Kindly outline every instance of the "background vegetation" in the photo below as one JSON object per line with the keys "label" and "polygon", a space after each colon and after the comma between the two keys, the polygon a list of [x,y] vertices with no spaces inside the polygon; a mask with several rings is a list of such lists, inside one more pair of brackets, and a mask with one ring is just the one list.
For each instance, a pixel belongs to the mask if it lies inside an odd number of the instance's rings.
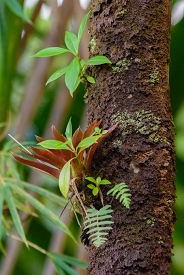
{"label": "background vegetation", "polygon": [[[63,132],[69,117],[72,117],[74,129],[80,124],[84,130],[87,123],[86,118],[85,103],[83,97],[85,93],[82,83],[71,98],[62,78],[45,86],[46,80],[56,70],[67,65],[71,60],[71,55],[67,54],[55,57],[41,58],[30,57],[41,49],[52,46],[64,46],[64,34],[66,29],[77,33],[79,24],[86,13],[87,6],[80,6],[88,1],[69,0],[59,1],[54,0],[40,1],[25,1],[24,5],[26,14],[33,21],[32,25],[14,14],[8,5],[0,7],[0,25],[1,29],[0,44],[0,101],[1,165],[4,152],[8,152],[9,141],[8,132],[21,141],[35,142],[35,134],[51,139],[51,125],[54,124],[59,131]],[[184,1],[174,0],[174,4],[171,34],[172,35],[171,46],[170,80],[171,90],[171,101],[175,126],[176,158],[176,186],[177,190],[176,209],[177,220],[175,224],[175,231],[173,235],[175,246],[173,250],[174,255],[171,270],[172,275],[184,275],[184,185],[183,181],[184,177],[184,73],[184,18],[179,13],[184,7]],[[0,253],[0,267],[1,275],[28,275],[37,274],[50,275],[55,274],[54,267],[45,255],[32,248],[28,250],[25,245],[4,235],[2,244],[6,249],[6,258]],[[48,251],[56,252],[74,256],[80,259],[86,260],[85,250],[82,245],[77,246],[61,231],[43,216],[39,217],[22,217],[27,239],[35,243]],[[22,165],[16,165],[22,179],[36,185],[41,186],[59,195],[58,183],[52,179]],[[80,235],[75,219],[70,211],[66,209],[61,218],[76,235]],[[57,215],[61,214],[62,208],[39,194],[37,198]],[[86,29],[82,39],[80,54],[83,59],[88,59],[88,34]],[[86,274],[81,269],[78,274]],[[18,2],[23,4],[23,0]]]}

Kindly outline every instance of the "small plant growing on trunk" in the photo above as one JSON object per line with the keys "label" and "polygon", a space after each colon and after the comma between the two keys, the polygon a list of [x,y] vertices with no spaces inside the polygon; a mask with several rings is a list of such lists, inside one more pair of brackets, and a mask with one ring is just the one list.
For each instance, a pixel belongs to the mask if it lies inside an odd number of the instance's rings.
{"label": "small plant growing on trunk", "polygon": [[[113,211],[110,205],[103,205],[103,195],[100,187],[101,185],[112,184],[108,179],[101,179],[100,175],[96,179],[91,176],[91,165],[94,153],[103,140],[117,127],[117,123],[107,130],[103,130],[99,128],[101,121],[95,121],[89,125],[83,133],[80,127],[72,134],[72,124],[70,119],[66,128],[65,136],[59,133],[53,125],[52,128],[53,140],[46,140],[41,137],[36,137],[39,147],[30,146],[30,152],[26,151],[22,151],[24,156],[13,154],[15,159],[20,162],[33,167],[56,178],[59,182],[59,187],[62,194],[72,205],[76,204],[77,208],[83,217],[84,221],[84,228],[95,246],[99,246],[105,242],[108,229],[109,230],[113,228],[109,225],[114,223],[110,219]],[[121,183],[109,190],[108,194],[116,195],[116,198],[120,197],[120,202],[128,209],[130,205],[130,195],[128,187],[123,183]],[[99,193],[101,201],[99,210],[95,208],[96,201],[100,202],[97,198]],[[88,191],[92,188],[92,192]],[[27,155],[30,158],[26,158]],[[87,181],[92,183],[87,183]]]}

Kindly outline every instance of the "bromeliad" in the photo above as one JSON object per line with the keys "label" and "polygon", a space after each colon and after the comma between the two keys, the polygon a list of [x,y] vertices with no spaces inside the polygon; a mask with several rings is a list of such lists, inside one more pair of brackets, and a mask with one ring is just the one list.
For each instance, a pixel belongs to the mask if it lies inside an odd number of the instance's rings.
{"label": "bromeliad", "polygon": [[118,126],[116,124],[107,130],[103,130],[99,128],[101,121],[95,121],[90,124],[84,132],[79,127],[72,136],[72,126],[70,119],[66,128],[65,136],[59,133],[53,125],[52,130],[53,140],[45,140],[44,138],[36,136],[38,143],[38,147],[30,146],[30,153],[26,151],[21,150],[24,156],[15,154],[13,153],[14,158],[18,161],[25,164],[33,167],[40,171],[52,176],[59,180],[59,185],[61,192],[65,198],[69,199],[68,198],[69,190],[73,194],[80,193],[84,188],[85,177],[90,175],[91,171],[91,165],[94,153],[103,140]]}

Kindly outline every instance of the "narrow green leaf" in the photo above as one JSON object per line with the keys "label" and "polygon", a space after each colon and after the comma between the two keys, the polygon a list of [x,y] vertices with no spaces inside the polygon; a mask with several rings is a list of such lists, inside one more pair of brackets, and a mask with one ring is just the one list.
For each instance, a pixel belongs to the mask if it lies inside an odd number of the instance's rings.
{"label": "narrow green leaf", "polygon": [[77,37],[74,33],[66,31],[65,34],[65,43],[67,47],[74,55],[78,54],[78,41]]}
{"label": "narrow green leaf", "polygon": [[88,177],[84,178],[87,179],[87,180],[96,184],[96,180],[92,177]]}
{"label": "narrow green leaf", "polygon": [[88,265],[87,262],[81,261],[76,258],[66,255],[62,255],[63,260],[67,263],[72,265],[75,266],[82,267],[80,268],[86,269]]}
{"label": "narrow green leaf", "polygon": [[15,205],[14,202],[12,194],[8,186],[6,186],[4,190],[5,194],[5,199],[8,205],[10,213],[11,213],[11,216],[13,220],[15,226],[20,236],[26,245],[27,246],[28,246],[24,231],[24,230],[21,223],[20,218]]}
{"label": "narrow green leaf", "polygon": [[25,14],[20,4],[17,0],[5,0],[5,2],[11,11],[16,15],[21,18],[28,23],[32,25],[32,23],[28,16]]}
{"label": "narrow green leaf", "polygon": [[95,187],[92,192],[95,197],[98,193],[99,191],[99,188],[97,187]]}
{"label": "narrow green leaf", "polygon": [[100,181],[100,185],[112,184],[111,183],[111,182],[105,179],[104,179]]}
{"label": "narrow green leaf", "polygon": [[17,182],[20,186],[22,185],[28,189],[29,189],[45,197],[61,206],[65,206],[67,202],[64,198],[53,193],[45,189],[35,185],[27,183],[28,182],[19,181],[21,182]]}
{"label": "narrow green leaf", "polygon": [[63,167],[60,174],[59,179],[59,187],[61,192],[66,199],[68,198],[68,194],[70,183],[70,162],[71,160],[67,162]]}
{"label": "narrow green leaf", "polygon": [[81,38],[85,28],[89,14],[91,12],[88,12],[84,17],[80,25],[78,33],[78,46],[81,40]]}
{"label": "narrow green leaf", "polygon": [[72,128],[71,117],[69,120],[66,128],[65,135],[67,139],[71,144],[72,140]]}
{"label": "narrow green leaf", "polygon": [[38,145],[40,145],[42,147],[47,149],[58,150],[62,149],[63,150],[70,150],[71,152],[71,149],[63,142],[55,140],[44,140],[46,141],[39,142]]}
{"label": "narrow green leaf", "polygon": [[[103,215],[105,216],[100,216],[100,220],[106,220],[110,218],[111,220],[112,216],[113,215]],[[91,222],[96,221],[96,217],[92,217],[94,218],[90,218],[90,222],[93,223]],[[88,220],[85,220],[84,223],[85,224],[89,223]],[[90,227],[90,226],[91,225],[87,226]]]}
{"label": "narrow green leaf", "polygon": [[4,196],[4,191],[5,185],[4,187],[1,183],[0,186],[0,231],[2,227],[2,222],[3,210]]}
{"label": "narrow green leaf", "polygon": [[78,144],[77,149],[80,148],[80,152],[81,151],[89,147],[95,143],[96,143],[97,139],[96,137],[92,136],[90,137],[88,137],[84,139]]}
{"label": "narrow green leaf", "polygon": [[62,255],[55,253],[48,253],[48,255],[51,260],[54,264],[57,269],[57,271],[59,271],[59,274],[63,274],[61,273],[60,272],[66,272],[67,274],[74,275],[78,275],[78,274],[74,269],[69,266],[69,264],[70,264],[74,265],[79,266],[78,262],[73,260],[73,263],[72,261],[72,257],[70,257],[70,263],[69,261],[67,262],[63,256],[64,255]]}
{"label": "narrow green leaf", "polygon": [[78,81],[79,74],[80,70],[79,63],[76,58],[74,58],[68,67],[68,68],[65,75],[65,81],[66,85],[70,92],[71,96],[72,96],[74,91],[76,87],[76,84]]}
{"label": "narrow green leaf", "polygon": [[9,155],[7,155],[6,160],[6,165],[8,168],[8,175],[11,175],[11,177],[16,178],[14,179],[20,180],[20,176],[14,161],[13,162],[12,155],[7,156]]}
{"label": "narrow green leaf", "polygon": [[96,187],[92,184],[88,184],[87,187],[90,189],[94,189]]}
{"label": "narrow green leaf", "polygon": [[86,65],[96,65],[107,64],[111,64],[111,61],[105,56],[96,56],[94,57],[93,57],[86,61]]}
{"label": "narrow green leaf", "polygon": [[0,237],[0,250],[5,258],[6,256],[6,252],[5,248],[2,243],[1,240],[1,235]]}
{"label": "narrow green leaf", "polygon": [[48,57],[57,55],[62,54],[67,52],[71,52],[67,49],[58,47],[49,47],[44,49],[43,49],[38,52],[32,56],[35,57]]}
{"label": "narrow green leaf", "polygon": [[75,239],[74,237],[68,228],[53,212],[48,208],[41,203],[36,199],[29,194],[24,190],[18,186],[9,182],[8,184],[13,188],[15,192],[22,196],[22,197],[30,202],[35,208],[36,209],[47,218],[52,222],[59,228],[68,235],[75,241]]}
{"label": "narrow green leaf", "polygon": [[51,82],[57,79],[66,73],[66,72],[68,68],[68,66],[60,69],[59,69],[52,74],[49,78],[46,83],[46,85]]}
{"label": "narrow green leaf", "polygon": [[88,82],[94,84],[95,83],[95,79],[92,77],[90,76],[88,76],[86,77]]}

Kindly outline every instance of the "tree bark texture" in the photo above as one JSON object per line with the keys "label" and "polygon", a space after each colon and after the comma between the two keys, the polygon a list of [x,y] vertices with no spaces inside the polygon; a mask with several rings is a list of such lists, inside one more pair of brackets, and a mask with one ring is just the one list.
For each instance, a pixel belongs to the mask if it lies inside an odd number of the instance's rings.
{"label": "tree bark texture", "polygon": [[175,175],[174,166],[173,127],[169,96],[169,77],[170,19],[171,0],[91,0],[90,34],[91,38],[89,47],[91,56],[104,55],[111,59],[112,65],[96,66],[89,71],[96,80],[96,84],[89,84],[86,99],[88,103],[88,118],[90,123],[95,119],[102,119],[102,127],[106,129],[118,122],[120,123],[109,139],[105,141],[96,153],[93,165],[93,175],[99,174],[104,178],[111,180],[113,184],[123,182],[129,186],[132,195],[131,200],[131,206],[129,210],[125,209],[116,199],[111,200],[105,193],[111,188],[104,185],[102,189],[105,204],[111,204],[114,211],[113,217],[114,225],[108,236],[108,242],[96,249],[91,243],[88,249],[89,265],[87,274],[96,275],[104,274],[113,275],[135,275],[143,274],[168,275],[170,268],[174,217],[173,208],[175,197],[174,179]]}

